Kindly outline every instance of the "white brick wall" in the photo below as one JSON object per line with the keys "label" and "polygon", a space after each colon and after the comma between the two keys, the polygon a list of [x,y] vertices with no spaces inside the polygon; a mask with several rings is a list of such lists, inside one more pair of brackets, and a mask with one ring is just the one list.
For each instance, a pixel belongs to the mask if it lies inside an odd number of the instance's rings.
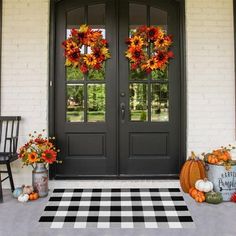
{"label": "white brick wall", "polygon": [[234,58],[233,6],[233,0],[186,0],[186,10],[187,66],[187,117],[188,122],[187,137],[187,151],[195,150],[199,152],[207,151],[220,146],[235,142],[235,91]]}
{"label": "white brick wall", "polygon": [[[235,142],[235,135],[234,60],[233,21],[233,0],[186,0],[187,76],[187,137],[187,151],[195,150],[201,152],[226,144]],[[47,127],[48,119],[47,115],[48,99],[47,89],[48,77],[48,45],[49,23],[49,0],[3,0],[3,29],[2,62],[2,115],[19,115],[23,117],[21,128],[20,145],[27,140],[27,134],[33,130],[41,130]],[[15,163],[13,168],[16,185],[31,182],[31,168],[20,169],[20,163]]]}
{"label": "white brick wall", "polygon": [[[26,141],[28,133],[34,130],[41,130],[47,128],[48,88],[47,90],[48,78],[48,48],[49,26],[49,0],[3,0],[2,57],[2,95],[1,99],[2,115],[22,115],[22,120],[20,132],[21,136],[19,142],[20,145]],[[14,162],[13,167],[14,177],[16,184],[31,183],[31,168],[21,168],[21,163]],[[8,181],[4,181],[4,186],[8,185]]]}

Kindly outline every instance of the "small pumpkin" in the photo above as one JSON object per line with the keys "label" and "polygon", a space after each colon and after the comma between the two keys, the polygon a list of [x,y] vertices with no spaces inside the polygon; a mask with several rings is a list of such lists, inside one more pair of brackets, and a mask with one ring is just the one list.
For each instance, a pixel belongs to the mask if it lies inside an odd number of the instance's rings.
{"label": "small pumpkin", "polygon": [[207,180],[209,179],[205,178],[202,180],[203,179],[196,181],[195,186],[196,189],[203,192],[209,192],[213,190],[213,183]]}
{"label": "small pumpkin", "polygon": [[13,191],[13,196],[14,198],[18,198],[21,193],[22,195],[23,191],[22,187],[18,187],[14,189],[16,190]]}
{"label": "small pumpkin", "polygon": [[189,192],[190,188],[195,186],[196,181],[200,179],[204,179],[206,176],[204,164],[204,162],[197,157],[196,156],[194,152],[192,152],[190,157],[189,158],[185,163],[182,168],[180,174],[180,184],[184,192]]}
{"label": "small pumpkin", "polygon": [[39,198],[39,194],[36,192],[34,192],[29,195],[29,200],[37,200]]}
{"label": "small pumpkin", "polygon": [[205,199],[205,194],[203,192],[199,191],[198,192],[195,196],[195,198],[194,196],[195,201],[200,203],[204,202],[206,198]]}
{"label": "small pumpkin", "polygon": [[207,193],[206,194],[206,202],[212,204],[218,204],[222,202],[223,200],[222,194],[218,192],[211,191]]}
{"label": "small pumpkin", "polygon": [[219,160],[215,155],[209,155],[207,159],[208,163],[212,164],[216,164],[220,161]]}
{"label": "small pumpkin", "polygon": [[196,194],[197,196],[198,191],[195,187],[192,187],[191,189],[190,187],[189,194],[192,198],[195,198]]}
{"label": "small pumpkin", "polygon": [[26,194],[23,193],[19,195],[18,200],[18,201],[23,202],[27,202],[29,200],[29,196],[30,195]]}
{"label": "small pumpkin", "polygon": [[34,190],[35,189],[31,186],[24,186],[23,184],[22,188],[23,186],[23,192],[24,194],[28,194],[28,195],[32,193]]}
{"label": "small pumpkin", "polygon": [[205,197],[204,193],[200,191],[193,187],[191,189],[190,187],[189,193],[192,198],[196,200],[194,201],[196,201],[200,203],[205,201]]}

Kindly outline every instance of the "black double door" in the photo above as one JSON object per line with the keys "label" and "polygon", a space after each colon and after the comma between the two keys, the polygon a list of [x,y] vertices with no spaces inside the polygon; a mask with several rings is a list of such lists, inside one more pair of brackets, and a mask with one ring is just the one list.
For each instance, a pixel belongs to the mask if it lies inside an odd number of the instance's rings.
{"label": "black double door", "polygon": [[[57,2],[55,8],[55,23],[56,27],[55,38],[55,100],[54,124],[57,141],[61,150],[60,157],[62,164],[56,164],[53,174],[55,178],[103,177],[107,176],[122,177],[136,176],[140,177],[151,176],[174,176],[179,173],[180,157],[180,93],[181,89],[180,76],[180,66],[179,3],[174,0],[148,0],[144,1],[110,0],[86,0],[73,1],[68,0]],[[172,50],[176,55],[165,72],[154,72],[148,75],[130,71],[128,60],[124,57],[127,46],[125,42],[131,31],[142,25],[151,25],[160,26],[175,38]],[[111,58],[105,64],[104,68],[100,71],[92,71],[84,75],[74,68],[68,68],[64,66],[65,60],[61,44],[69,35],[71,28],[77,28],[82,24],[87,24],[94,29],[100,29],[108,41]]]}

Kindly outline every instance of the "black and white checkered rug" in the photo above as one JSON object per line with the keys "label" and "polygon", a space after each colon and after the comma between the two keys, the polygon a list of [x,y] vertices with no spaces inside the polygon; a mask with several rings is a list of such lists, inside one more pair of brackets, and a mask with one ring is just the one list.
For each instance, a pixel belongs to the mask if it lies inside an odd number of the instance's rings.
{"label": "black and white checkered rug", "polygon": [[195,226],[192,218],[184,200],[179,188],[133,188],[131,189],[54,189],[53,193],[49,200],[49,204],[46,207],[43,216],[39,219],[40,224],[53,228],[61,228],[65,227],[76,228],[114,228],[173,228],[191,228]]}

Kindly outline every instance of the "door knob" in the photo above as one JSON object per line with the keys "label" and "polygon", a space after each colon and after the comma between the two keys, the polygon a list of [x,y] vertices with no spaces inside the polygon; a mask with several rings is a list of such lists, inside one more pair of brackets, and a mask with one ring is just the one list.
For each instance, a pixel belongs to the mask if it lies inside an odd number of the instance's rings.
{"label": "door knob", "polygon": [[124,122],[125,116],[125,103],[121,103],[120,105],[121,113],[121,118],[122,122]]}

